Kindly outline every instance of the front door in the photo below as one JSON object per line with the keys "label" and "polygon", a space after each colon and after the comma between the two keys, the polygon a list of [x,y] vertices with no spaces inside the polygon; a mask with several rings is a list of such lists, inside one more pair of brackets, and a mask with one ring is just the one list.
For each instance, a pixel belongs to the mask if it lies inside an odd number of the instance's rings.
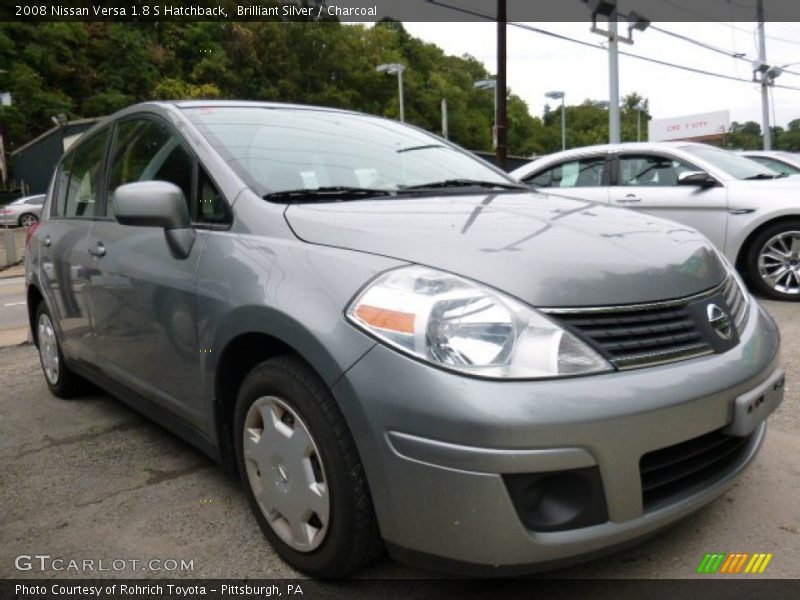
{"label": "front door", "polygon": [[121,184],[151,180],[169,181],[181,188],[187,201],[193,197],[194,158],[166,124],[152,118],[134,118],[120,122],[111,152],[105,213],[106,219],[93,224],[88,241],[94,253],[94,275],[89,287],[94,339],[95,362],[111,377],[147,397],[155,398],[201,430],[206,422],[200,412],[201,385],[195,295],[195,275],[205,236],[198,236],[187,258],[176,256],[169,247],[164,230],[157,227],[124,226],[114,220],[114,192]]}
{"label": "front door", "polygon": [[711,187],[678,184],[679,173],[701,170],[672,156],[642,153],[638,154],[623,154],[618,156],[615,183],[610,189],[610,201],[612,206],[637,210],[686,225],[701,232],[721,250],[725,247],[728,214],[727,189],[721,184]]}

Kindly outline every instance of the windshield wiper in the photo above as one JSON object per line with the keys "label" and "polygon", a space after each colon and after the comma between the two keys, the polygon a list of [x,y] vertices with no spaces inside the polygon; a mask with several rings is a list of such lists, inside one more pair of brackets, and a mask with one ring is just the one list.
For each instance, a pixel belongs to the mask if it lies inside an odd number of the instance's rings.
{"label": "windshield wiper", "polygon": [[780,177],[780,175],[765,173],[758,173],[758,174],[744,178],[747,180],[755,180],[774,179]]}
{"label": "windshield wiper", "polygon": [[326,186],[328,187],[310,188],[303,188],[299,189],[278,191],[265,194],[263,198],[269,200],[285,200],[298,199],[321,200],[341,200],[368,197],[383,196],[394,195],[393,191],[382,189],[375,189],[346,186]]}
{"label": "windshield wiper", "polygon": [[400,193],[411,190],[418,190],[434,188],[480,187],[485,188],[517,189],[529,191],[528,187],[522,184],[509,183],[467,179],[446,179],[448,180],[437,181],[409,186],[401,186],[399,190]]}

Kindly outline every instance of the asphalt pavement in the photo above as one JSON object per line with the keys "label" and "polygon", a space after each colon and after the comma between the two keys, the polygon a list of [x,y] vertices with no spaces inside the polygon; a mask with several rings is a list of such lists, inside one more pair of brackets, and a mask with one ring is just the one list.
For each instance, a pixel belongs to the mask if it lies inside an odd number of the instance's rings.
{"label": "asphalt pavement", "polygon": [[[24,344],[0,348],[0,577],[197,577],[258,578],[298,576],[273,553],[257,527],[238,483],[229,479],[215,463],[168,432],[104,393],[97,392],[77,400],[61,401],[48,393],[33,346]],[[780,324],[784,342],[783,362],[788,372],[787,398],[773,417],[765,446],[753,465],[730,491],[707,507],[654,538],[619,553],[545,575],[549,577],[578,578],[691,578],[706,552],[762,552],[775,554],[763,577],[800,578],[800,501],[800,419],[797,415],[800,377],[800,304],[765,302]],[[17,556],[35,554],[97,560],[127,559],[124,570],[96,571],[39,569],[21,572],[14,567]],[[26,322],[20,281],[0,280],[0,323],[13,325]],[[412,569],[385,559],[366,571],[364,577],[431,577],[430,573]],[[186,570],[165,570],[172,560],[188,564]],[[154,558],[157,570],[141,566]]]}

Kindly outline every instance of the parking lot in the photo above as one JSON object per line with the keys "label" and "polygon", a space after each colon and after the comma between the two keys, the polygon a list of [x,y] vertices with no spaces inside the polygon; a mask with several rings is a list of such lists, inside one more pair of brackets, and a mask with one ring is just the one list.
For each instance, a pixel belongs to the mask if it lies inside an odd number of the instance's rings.
{"label": "parking lot", "polygon": [[[78,400],[61,401],[48,394],[33,346],[24,344],[0,347],[0,554],[0,577],[78,577],[107,576],[266,578],[298,576],[269,549],[252,516],[239,485],[226,477],[220,468],[199,452],[109,396],[99,392]],[[735,487],[710,506],[649,541],[613,555],[564,570],[548,573],[548,577],[692,578],[705,552],[767,552],[775,554],[764,576],[787,578],[800,577],[796,552],[800,539],[800,423],[797,404],[800,375],[800,305],[766,302],[780,325],[783,337],[784,364],[789,375],[788,396],[771,420],[771,429],[759,458]],[[129,561],[125,570],[104,572],[38,570],[16,571],[16,556],[42,554],[68,559],[139,560],[135,569]],[[368,577],[430,577],[429,573],[416,571],[384,559],[363,574]],[[0,304],[0,319],[8,318],[4,326],[13,325],[10,311],[17,307],[14,283],[3,286],[7,301]],[[165,570],[181,560],[192,563],[189,570]],[[153,558],[161,561],[144,572],[141,565]]]}

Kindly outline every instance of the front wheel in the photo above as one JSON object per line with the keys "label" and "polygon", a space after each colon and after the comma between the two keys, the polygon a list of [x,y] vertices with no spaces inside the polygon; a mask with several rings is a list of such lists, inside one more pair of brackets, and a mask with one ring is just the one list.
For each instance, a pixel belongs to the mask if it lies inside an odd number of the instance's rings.
{"label": "front wheel", "polygon": [[753,241],[748,252],[747,265],[751,282],[755,289],[763,295],[772,299],[790,301],[800,301],[800,221],[795,220],[776,223],[762,231]]}
{"label": "front wheel", "polygon": [[252,509],[263,532],[278,554],[293,568],[315,577],[333,578],[346,576],[369,563],[382,552],[383,546],[379,535],[366,479],[352,436],[328,388],[308,366],[297,358],[285,356],[269,360],[256,367],[246,376],[238,395],[234,421],[237,465]]}

